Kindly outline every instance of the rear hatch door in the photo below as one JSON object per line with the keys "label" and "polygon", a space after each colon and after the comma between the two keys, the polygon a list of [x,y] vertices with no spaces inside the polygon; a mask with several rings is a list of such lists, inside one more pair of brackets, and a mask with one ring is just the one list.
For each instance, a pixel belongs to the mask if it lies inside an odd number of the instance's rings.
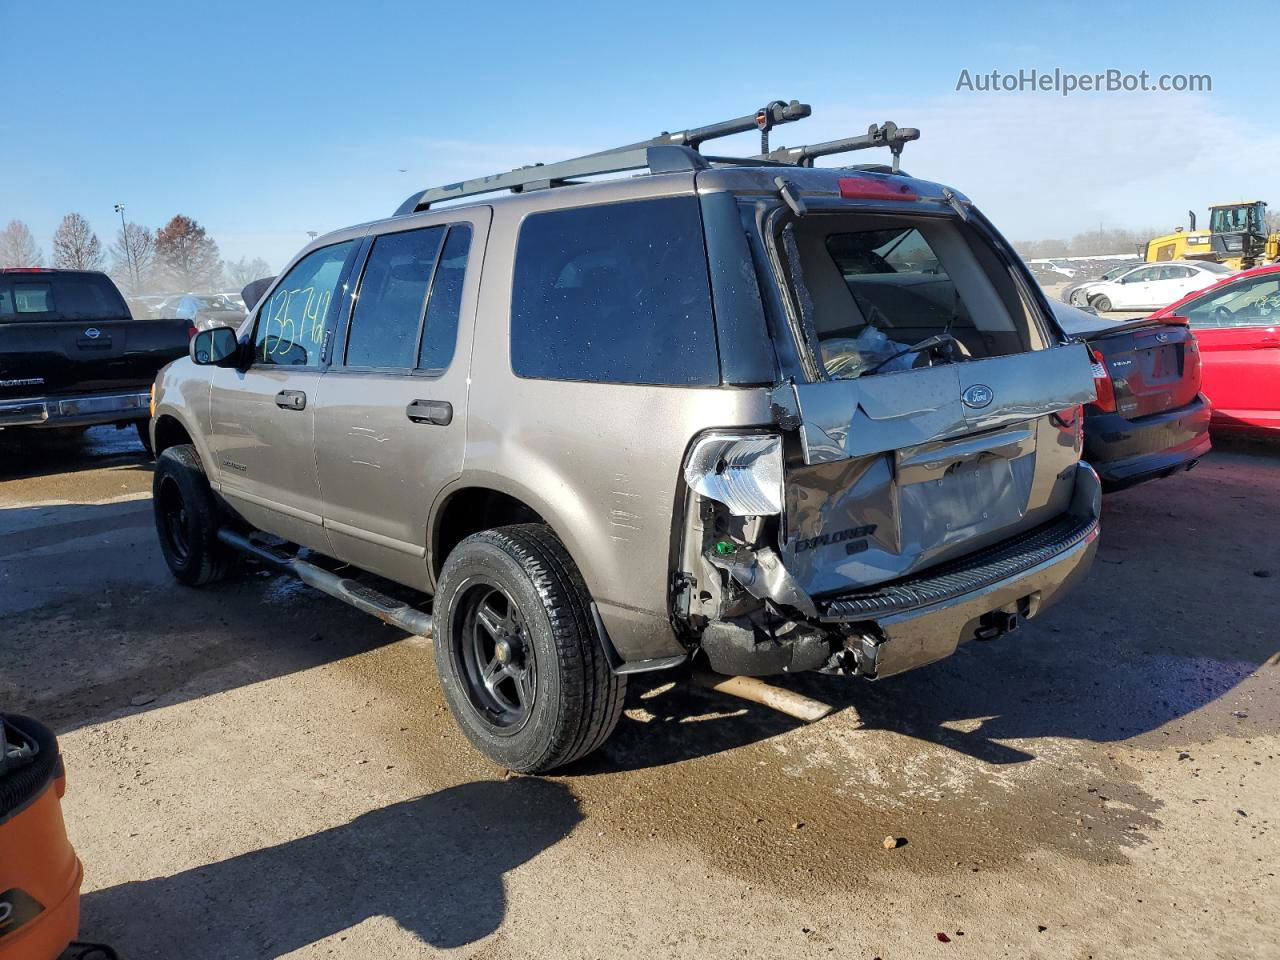
{"label": "rear hatch door", "polygon": [[774,390],[775,416],[799,436],[786,466],[784,514],[778,547],[788,570],[809,596],[820,597],[891,581],[1004,540],[1058,518],[1069,508],[1081,446],[1079,406],[1095,398],[1088,350],[1081,344],[1062,344],[1031,294],[1031,282],[985,226],[964,218],[904,205],[889,213],[882,208],[840,209],[797,217],[778,229],[775,250],[792,293],[794,338],[807,340],[807,356],[820,358],[819,377],[796,378]]}
{"label": "rear hatch door", "polygon": [[775,406],[793,411],[801,446],[787,468],[784,534],[780,549],[788,569],[810,596],[820,596],[889,581],[1007,538],[1059,516],[1069,504],[1081,437],[1075,410],[1095,395],[1087,349],[1078,345],[844,381],[786,385],[775,392]]}

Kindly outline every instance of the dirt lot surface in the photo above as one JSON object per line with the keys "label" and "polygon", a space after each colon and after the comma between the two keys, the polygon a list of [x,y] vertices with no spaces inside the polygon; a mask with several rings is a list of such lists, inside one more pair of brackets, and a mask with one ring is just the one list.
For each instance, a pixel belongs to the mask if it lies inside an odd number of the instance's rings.
{"label": "dirt lot surface", "polygon": [[130,434],[94,429],[83,444],[0,445],[0,706],[44,718],[58,731],[68,767],[67,826],[84,864],[83,935],[115,944],[123,958],[461,957],[1050,957],[1280,957],[1280,628],[1280,448],[1237,444],[1217,451],[1193,472],[1109,497],[1099,561],[1082,591],[1008,639],[964,648],[947,662],[876,684],[810,676],[787,682],[842,709],[811,727],[659,675],[632,685],[625,720],[602,753],[554,778],[507,777],[471,751],[446,712],[426,644],[279,577],[258,573],[214,589],[188,590],[170,581],[155,544],[148,495],[151,475]]}

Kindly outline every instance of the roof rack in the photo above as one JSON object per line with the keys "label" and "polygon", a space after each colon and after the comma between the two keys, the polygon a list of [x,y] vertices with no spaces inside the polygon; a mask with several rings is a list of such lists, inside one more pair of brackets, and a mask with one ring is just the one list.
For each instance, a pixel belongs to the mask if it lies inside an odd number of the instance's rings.
{"label": "roof rack", "polygon": [[[881,126],[871,125],[867,135],[794,148],[769,149],[769,133],[774,127],[811,116],[811,107],[795,100],[787,102],[775,100],[751,114],[714,124],[673,133],[666,132],[647,140],[551,164],[536,164],[507,172],[426,189],[409,196],[396,211],[397,216],[426,210],[436,203],[505,190],[516,192],[581,183],[577,178],[635,170],[662,173],[705,169],[714,165],[749,165],[812,166],[816,157],[886,145],[893,153],[892,172],[898,172],[898,159],[905,143],[920,136],[915,128],[899,128],[890,121]],[[739,158],[703,156],[698,149],[703,142],[757,129],[761,135],[761,154]]]}

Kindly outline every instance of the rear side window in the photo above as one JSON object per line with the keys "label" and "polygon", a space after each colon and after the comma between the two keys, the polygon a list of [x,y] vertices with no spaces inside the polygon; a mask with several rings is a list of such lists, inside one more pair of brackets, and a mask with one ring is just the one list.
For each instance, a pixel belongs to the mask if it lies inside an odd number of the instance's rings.
{"label": "rear side window", "polygon": [[254,362],[258,364],[312,366],[320,364],[326,334],[331,328],[337,300],[342,299],[339,286],[347,261],[357,248],[357,240],[350,240],[313,251],[297,263],[277,285],[260,309],[255,334]]}
{"label": "rear side window", "polygon": [[352,320],[345,361],[347,366],[407,369],[414,366],[423,316],[432,277],[445,235],[444,226],[381,235],[376,238],[363,273]]}
{"label": "rear side window", "polygon": [[568,209],[530,215],[521,226],[514,274],[511,325],[511,361],[514,372],[521,377],[577,381],[700,386],[719,384],[719,370],[700,213],[695,197],[674,197]]}

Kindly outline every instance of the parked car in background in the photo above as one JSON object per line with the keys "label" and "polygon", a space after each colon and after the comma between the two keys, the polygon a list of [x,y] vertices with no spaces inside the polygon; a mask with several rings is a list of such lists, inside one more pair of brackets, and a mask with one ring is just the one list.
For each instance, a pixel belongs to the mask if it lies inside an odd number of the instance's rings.
{"label": "parked car in background", "polygon": [[1088,306],[1088,301],[1084,293],[1085,288],[1092,283],[1113,280],[1140,266],[1144,266],[1145,261],[1134,259],[1110,267],[1099,274],[1082,279],[1079,275],[1059,293],[1061,302],[1078,307]]}
{"label": "parked car in background", "polygon": [[186,354],[194,327],[186,320],[135,319],[113,282],[104,273],[33,268],[0,269],[0,428],[78,429],[98,423],[137,428],[140,439],[149,446],[148,420],[151,383],[162,366]]}
{"label": "parked car in background", "polygon": [[1213,286],[1186,297],[1151,315],[1154,320],[1177,316],[1186,318],[1200,346],[1203,371],[1203,390],[1213,406],[1212,429],[1223,432],[1251,433],[1280,431],[1280,264],[1258,268],[1223,279]]}
{"label": "parked car in background", "polygon": [[155,311],[157,317],[175,317],[192,322],[198,330],[210,329],[217,326],[236,327],[244,320],[245,312],[242,301],[234,301],[223,294],[197,294],[187,293],[172,296],[164,300]]}
{"label": "parked car in background", "polygon": [[1053,284],[1071,281],[1074,276],[1074,272],[1065,271],[1050,263],[1042,261],[1030,261],[1028,266],[1032,274],[1041,285],[1048,284]]}
{"label": "parked car in background", "polygon": [[1123,321],[1101,317],[1064,304],[1054,303],[1052,307],[1062,332],[1087,343],[1092,357],[1097,398],[1085,407],[1085,459],[1097,470],[1107,491],[1191,469],[1212,448],[1209,434],[1210,404],[1201,391],[1201,358],[1195,339],[1184,321],[1172,318]]}
{"label": "parked car in background", "polygon": [[[597,749],[619,720],[629,673],[670,668],[695,656],[720,673],[766,675],[813,670],[885,678],[951,655],[963,641],[996,639],[1049,607],[1086,573],[1097,545],[1100,481],[1081,457],[1081,406],[1095,395],[1086,347],[1067,342],[1010,246],[960,193],[902,175],[778,164],[718,164],[686,145],[700,138],[668,135],[647,144],[414,193],[392,217],[319,237],[289,265],[242,328],[197,332],[189,358],[168,365],[156,382],[154,516],[163,554],[177,580],[200,585],[226,575],[232,548],[294,572],[312,585],[413,632],[432,630],[443,691],[464,734],[493,761],[524,772],[552,769]],[[360,570],[433,597],[431,614],[381,592]],[[779,103],[709,130],[723,136],[804,105]],[[303,557],[264,549],[248,526],[318,552]],[[642,175],[576,184],[575,178],[625,169]]]}
{"label": "parked car in background", "polygon": [[1212,262],[1181,261],[1153,264],[1145,264],[1125,272],[1110,280],[1100,280],[1086,285],[1081,292],[1089,305],[1099,312],[1141,310],[1156,310],[1191,293],[1209,286],[1233,272],[1230,268]]}

